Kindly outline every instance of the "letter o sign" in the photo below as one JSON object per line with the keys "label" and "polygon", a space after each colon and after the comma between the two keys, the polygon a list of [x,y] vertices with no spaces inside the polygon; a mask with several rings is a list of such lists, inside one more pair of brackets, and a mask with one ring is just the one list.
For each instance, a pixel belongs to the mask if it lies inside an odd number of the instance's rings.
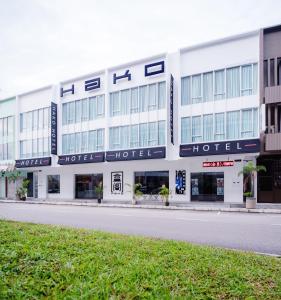
{"label": "letter o sign", "polygon": [[207,152],[207,150],[208,152],[210,148],[209,145],[204,145],[203,147],[203,151]]}

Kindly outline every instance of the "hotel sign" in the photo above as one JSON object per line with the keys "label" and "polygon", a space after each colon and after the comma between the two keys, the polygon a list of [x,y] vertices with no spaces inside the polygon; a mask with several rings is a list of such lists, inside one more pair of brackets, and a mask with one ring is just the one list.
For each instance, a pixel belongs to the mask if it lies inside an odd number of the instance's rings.
{"label": "hotel sign", "polygon": [[203,162],[203,167],[229,167],[234,166],[234,161],[214,161],[210,162]]}
{"label": "hotel sign", "polygon": [[51,103],[51,154],[57,155],[57,104],[52,102]]}
{"label": "hotel sign", "polygon": [[65,155],[59,156],[58,163],[58,164],[63,165],[76,164],[93,163],[104,162],[104,152],[98,152],[94,153],[87,153],[81,154]]}
{"label": "hotel sign", "polygon": [[202,143],[196,144],[192,144],[180,145],[180,157],[202,156],[209,155],[233,154],[246,153],[254,153],[260,151],[260,139],[251,139],[249,140],[241,140],[222,142]]}
{"label": "hotel sign", "polygon": [[156,147],[154,148],[145,148],[128,150],[114,151],[107,151],[106,154],[106,161],[110,162],[113,161],[124,161],[137,160],[152,159],[156,159],[165,158],[166,156],[166,148],[164,147]]}
{"label": "hotel sign", "polygon": [[51,165],[51,157],[45,157],[41,158],[37,158],[27,159],[16,160],[15,167],[18,168],[36,167],[49,166]]}
{"label": "hotel sign", "polygon": [[[165,61],[159,61],[153,63],[144,65],[144,77],[148,77],[164,73],[165,71]],[[84,82],[84,90],[86,91],[90,91],[95,90],[101,88],[101,79],[100,77],[96,77],[91,79]],[[132,75],[130,69],[127,69],[123,74],[118,73],[114,73],[112,77],[112,80],[113,84],[117,84],[120,80],[124,80],[131,81],[132,77]],[[75,86],[76,85],[72,84],[69,88],[63,89],[65,88],[61,87],[60,92],[60,97],[64,97],[64,95],[69,93],[74,94],[75,92]]]}
{"label": "hotel sign", "polygon": [[174,122],[173,118],[174,104],[174,78],[171,73],[170,78],[170,129],[171,143],[174,144]]}

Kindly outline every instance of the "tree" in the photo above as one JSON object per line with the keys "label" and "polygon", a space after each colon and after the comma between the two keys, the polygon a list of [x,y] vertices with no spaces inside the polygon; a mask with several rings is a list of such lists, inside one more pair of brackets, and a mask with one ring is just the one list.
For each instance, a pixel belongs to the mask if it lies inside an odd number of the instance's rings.
{"label": "tree", "polygon": [[261,165],[257,165],[257,166],[252,162],[254,161],[250,161],[245,165],[244,165],[242,170],[238,173],[238,176],[243,175],[244,175],[243,186],[245,191],[245,188],[248,182],[250,181],[250,185],[251,191],[249,196],[254,197],[254,179],[258,172],[262,171],[266,172],[266,167]]}

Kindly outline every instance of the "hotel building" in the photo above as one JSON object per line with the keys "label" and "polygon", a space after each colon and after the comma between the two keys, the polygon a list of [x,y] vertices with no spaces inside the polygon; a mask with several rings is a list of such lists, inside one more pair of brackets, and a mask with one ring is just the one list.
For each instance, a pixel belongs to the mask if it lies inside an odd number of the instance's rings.
{"label": "hotel building", "polygon": [[[28,196],[41,199],[97,199],[96,186],[103,185],[103,200],[108,201],[130,201],[134,184],[140,183],[143,194],[141,201],[160,201],[159,190],[163,184],[171,190],[171,202],[210,201],[221,201],[227,203],[243,203],[243,192],[248,188],[243,186],[243,176],[237,176],[244,164],[250,161],[266,164],[268,171],[256,178],[255,191],[259,202],[281,202],[281,93],[279,82],[281,71],[281,28],[273,27],[181,49],[174,53],[166,53],[89,74],[16,96],[11,105],[7,100],[0,101],[5,108],[0,114],[0,147],[14,143],[14,157],[0,156],[0,165],[7,166],[6,161],[15,161],[15,166],[23,171],[30,182]],[[1,119],[13,117],[13,138],[7,139],[7,129],[1,131]],[[8,197],[3,194],[1,185],[0,197]]]}

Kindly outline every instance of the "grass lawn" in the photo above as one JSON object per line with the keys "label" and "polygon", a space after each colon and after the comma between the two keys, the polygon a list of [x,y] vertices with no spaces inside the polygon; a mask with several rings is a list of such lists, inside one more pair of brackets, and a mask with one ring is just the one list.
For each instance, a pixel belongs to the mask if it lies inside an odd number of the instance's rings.
{"label": "grass lawn", "polygon": [[146,298],[175,299],[281,299],[281,259],[267,257],[210,247],[197,246],[182,242],[169,241],[104,233],[88,230],[69,229],[60,227],[4,221],[0,221],[0,299],[38,299],[42,298],[55,299],[141,299]]}

